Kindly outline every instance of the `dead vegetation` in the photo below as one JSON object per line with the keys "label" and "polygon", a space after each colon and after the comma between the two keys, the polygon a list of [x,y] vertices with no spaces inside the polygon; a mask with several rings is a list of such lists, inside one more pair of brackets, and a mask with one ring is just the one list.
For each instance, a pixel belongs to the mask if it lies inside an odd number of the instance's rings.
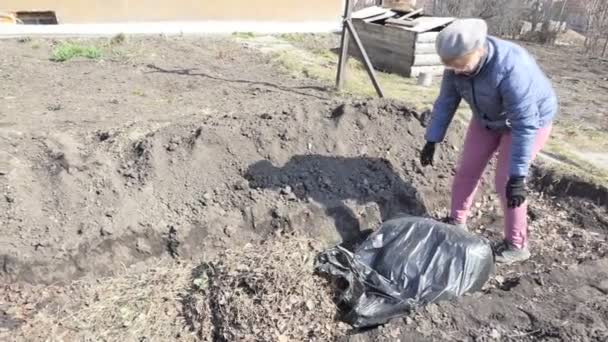
{"label": "dead vegetation", "polygon": [[14,338],[18,341],[166,341],[170,340],[193,341],[197,338],[188,331],[180,313],[181,309],[180,300],[190,280],[190,269],[187,265],[169,264],[149,268],[142,272],[133,267],[129,269],[121,276],[96,280],[84,280],[75,282],[65,288],[54,286],[49,287],[21,288],[17,285],[7,285],[0,293],[0,298],[13,297],[6,302],[17,301],[17,297],[25,295],[18,300],[22,304],[13,306],[13,317],[19,317],[25,321]]}
{"label": "dead vegetation", "polygon": [[261,244],[249,244],[240,249],[231,249],[219,256],[196,267],[189,263],[175,263],[160,265],[143,270],[131,267],[121,276],[97,280],[85,280],[74,282],[68,287],[49,287],[21,288],[17,285],[7,285],[0,292],[0,297],[9,302],[19,302],[9,314],[22,320],[23,325],[13,337],[20,341],[49,341],[49,335],[52,341],[170,341],[332,341],[346,332],[346,325],[335,320],[336,311],[331,292],[323,279],[314,275],[314,260],[321,247],[319,241],[290,235],[276,236]]}
{"label": "dead vegetation", "polygon": [[204,263],[194,270],[191,293],[184,299],[184,313],[192,328],[203,341],[331,341],[345,333],[346,325],[335,320],[336,311],[329,288],[324,284],[324,280],[312,274],[314,259],[320,250],[320,245],[318,241],[291,236],[283,236],[274,238],[261,245],[248,244],[243,249],[227,251],[214,261]]}

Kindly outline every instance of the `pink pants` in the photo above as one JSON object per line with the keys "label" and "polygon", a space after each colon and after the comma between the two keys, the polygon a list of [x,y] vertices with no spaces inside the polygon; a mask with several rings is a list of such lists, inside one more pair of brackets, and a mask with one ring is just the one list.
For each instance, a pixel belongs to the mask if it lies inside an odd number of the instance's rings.
{"label": "pink pants", "polygon": [[[464,142],[463,152],[454,180],[452,190],[452,203],[451,214],[453,219],[458,223],[466,223],[477,187],[485,168],[497,150],[498,156],[495,177],[495,186],[500,198],[505,218],[504,234],[507,241],[520,249],[527,245],[527,204],[523,203],[520,207],[512,209],[507,207],[506,196],[506,186],[509,176],[509,171],[511,152],[511,141],[512,137],[510,133],[502,133],[489,130],[481,125],[478,120],[472,119]],[[548,139],[551,131],[551,125],[538,130],[533,149],[533,159],[542,148]]]}

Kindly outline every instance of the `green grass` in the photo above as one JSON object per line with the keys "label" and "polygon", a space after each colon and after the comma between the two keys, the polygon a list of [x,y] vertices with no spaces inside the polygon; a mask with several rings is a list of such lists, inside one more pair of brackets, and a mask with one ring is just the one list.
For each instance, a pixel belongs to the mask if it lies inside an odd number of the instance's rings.
{"label": "green grass", "polygon": [[53,50],[51,60],[59,62],[65,62],[77,57],[81,57],[91,59],[99,59],[102,55],[102,49],[94,45],[89,45],[80,43],[72,42],[62,42]]}
{"label": "green grass", "polygon": [[251,39],[256,37],[256,34],[252,32],[233,32],[232,35],[234,38],[247,39]]}
{"label": "green grass", "polygon": [[[316,48],[312,49],[284,49],[274,53],[273,60],[286,72],[296,77],[304,77],[318,80],[332,84],[335,82],[338,58],[337,54],[327,49]],[[415,107],[419,110],[423,110],[431,108],[439,92],[440,77],[434,78],[434,84],[430,87],[419,86],[416,79],[403,77],[399,75],[376,71],[378,81],[383,90],[386,97],[401,100]],[[363,64],[355,58],[350,57],[347,64],[346,76],[342,92],[350,95],[368,97],[373,97],[377,95]],[[457,118],[464,121],[471,116],[469,107],[463,103],[457,113]],[[298,35],[280,35],[281,38],[291,42],[297,42],[302,41]]]}
{"label": "green grass", "polygon": [[[335,81],[338,56],[330,51],[309,51],[297,49],[289,49],[275,53],[274,60],[287,72],[295,76],[301,76],[331,83]],[[387,97],[403,100],[418,106],[431,106],[439,90],[435,87],[426,88],[416,85],[416,80],[382,72],[376,72],[377,78]],[[376,96],[375,90],[362,63],[353,58],[349,58],[343,92],[359,96]]]}
{"label": "green grass", "polygon": [[580,122],[560,120],[554,125],[553,134],[554,138],[568,143],[572,147],[589,152],[604,152],[608,151],[608,132],[598,127],[589,127],[584,121]]}
{"label": "green grass", "polygon": [[577,154],[577,150],[573,148],[563,140],[553,137],[555,138],[550,139],[544,149],[551,157],[555,157],[562,162],[560,163],[554,163],[553,168],[561,171],[567,174],[574,174],[586,180],[597,184],[608,185],[608,170],[597,166]]}

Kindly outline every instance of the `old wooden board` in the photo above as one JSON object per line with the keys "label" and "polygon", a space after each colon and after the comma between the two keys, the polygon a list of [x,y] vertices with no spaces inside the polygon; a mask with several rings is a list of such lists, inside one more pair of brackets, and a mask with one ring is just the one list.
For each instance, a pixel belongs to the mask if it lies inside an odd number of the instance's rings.
{"label": "old wooden board", "polygon": [[420,17],[413,20],[416,24],[414,27],[405,29],[415,32],[420,33],[433,30],[441,27],[447,25],[456,19],[452,17]]}
{"label": "old wooden board", "polygon": [[[415,75],[420,72],[427,72],[431,74],[441,73],[443,67],[440,59],[435,50],[435,42],[438,32],[426,32],[420,33],[406,30],[401,27],[393,27],[386,25],[371,23],[367,23],[362,20],[353,20],[353,24],[367,52],[369,58],[373,64],[377,69],[410,77]],[[362,60],[362,58],[355,47],[351,45],[350,53],[356,57]]]}

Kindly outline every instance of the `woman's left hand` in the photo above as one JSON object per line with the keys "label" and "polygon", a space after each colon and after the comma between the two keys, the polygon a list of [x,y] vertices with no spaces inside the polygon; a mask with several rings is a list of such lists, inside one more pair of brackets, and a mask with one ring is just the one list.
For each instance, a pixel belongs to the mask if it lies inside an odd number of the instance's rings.
{"label": "woman's left hand", "polygon": [[516,208],[520,206],[525,202],[527,194],[527,190],[525,182],[525,177],[510,177],[507,184],[506,189],[507,204],[509,208]]}

